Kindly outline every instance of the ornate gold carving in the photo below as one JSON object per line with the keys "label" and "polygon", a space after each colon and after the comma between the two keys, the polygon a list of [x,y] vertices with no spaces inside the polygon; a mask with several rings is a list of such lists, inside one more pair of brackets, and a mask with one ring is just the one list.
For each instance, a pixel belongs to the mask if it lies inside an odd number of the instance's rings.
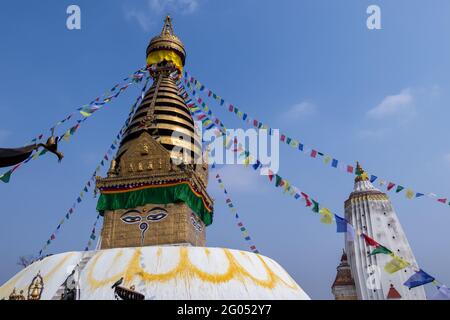
{"label": "ornate gold carving", "polygon": [[9,299],[10,300],[26,300],[23,294],[23,290],[22,289],[18,295],[16,292],[16,288],[14,288],[12,293],[10,294]]}
{"label": "ornate gold carving", "polygon": [[28,300],[40,300],[44,286],[43,278],[42,277],[39,271],[38,273],[33,279],[28,289]]}

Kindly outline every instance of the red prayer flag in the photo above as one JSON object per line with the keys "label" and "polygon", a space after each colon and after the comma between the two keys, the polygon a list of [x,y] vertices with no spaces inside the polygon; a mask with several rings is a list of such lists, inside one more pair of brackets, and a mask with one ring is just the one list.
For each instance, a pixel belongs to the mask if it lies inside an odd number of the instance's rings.
{"label": "red prayer flag", "polygon": [[208,96],[209,98],[212,94],[211,90],[209,90],[208,92]]}
{"label": "red prayer flag", "polygon": [[310,200],[308,195],[302,192],[301,193],[301,194],[305,200],[306,202],[306,206],[308,207],[312,205],[312,202]]}
{"label": "red prayer flag", "polygon": [[446,198],[442,198],[437,200],[440,202],[446,204],[447,200]]}
{"label": "red prayer flag", "polygon": [[273,180],[273,176],[274,176],[273,172],[269,169],[268,171],[269,175],[267,176],[269,176],[269,180],[272,181]]}
{"label": "red prayer flag", "polygon": [[284,142],[286,138],[286,136],[282,134],[280,138],[281,141]]}
{"label": "red prayer flag", "polygon": [[349,173],[353,173],[354,168],[353,167],[353,166],[348,165],[347,168],[347,172]]}
{"label": "red prayer flag", "polygon": [[387,190],[390,191],[395,185],[395,183],[390,182],[388,185]]}
{"label": "red prayer flag", "polygon": [[232,112],[233,112],[234,109],[232,105],[229,106],[229,111]]}
{"label": "red prayer flag", "polygon": [[380,246],[380,244],[376,242],[376,241],[365,234],[362,234],[363,237],[367,245],[371,246],[376,247]]}
{"label": "red prayer flag", "polygon": [[313,149],[314,150],[312,150],[310,155],[312,156],[310,157],[316,158],[317,154],[317,151]]}

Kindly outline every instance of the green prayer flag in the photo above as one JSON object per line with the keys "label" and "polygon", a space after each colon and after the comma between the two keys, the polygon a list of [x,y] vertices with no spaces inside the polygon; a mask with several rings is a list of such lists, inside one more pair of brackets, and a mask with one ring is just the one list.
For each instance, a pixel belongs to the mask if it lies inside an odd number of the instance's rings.
{"label": "green prayer flag", "polygon": [[312,211],[317,212],[315,213],[319,213],[319,203],[314,200],[311,199],[311,201],[312,201],[314,205],[312,209]]}
{"label": "green prayer flag", "polygon": [[5,183],[9,183],[12,172],[11,170],[3,174],[0,178],[0,180],[4,182]]}
{"label": "green prayer flag", "polygon": [[404,189],[404,187],[399,185],[398,184],[396,191],[396,193],[398,193]]}
{"label": "green prayer flag", "polygon": [[378,254],[392,254],[392,252],[388,249],[386,247],[379,245],[381,246],[376,247],[369,255],[370,256]]}
{"label": "green prayer flag", "polygon": [[275,185],[276,187],[280,186],[282,179],[279,175],[276,175],[276,184]]}

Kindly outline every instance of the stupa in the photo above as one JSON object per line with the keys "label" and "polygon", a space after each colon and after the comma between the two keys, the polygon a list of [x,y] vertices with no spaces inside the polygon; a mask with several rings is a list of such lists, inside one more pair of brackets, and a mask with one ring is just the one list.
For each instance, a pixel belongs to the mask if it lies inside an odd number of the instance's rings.
{"label": "stupa", "polygon": [[[349,223],[382,245],[390,249],[396,255],[412,264],[417,265],[414,255],[398,217],[387,195],[373,186],[369,179],[367,174],[358,162],[356,171],[360,173],[355,179],[353,191],[345,202],[345,217]],[[410,289],[404,285],[405,281],[413,275],[414,271],[407,268],[391,274],[384,271],[384,267],[391,258],[389,254],[382,254],[370,255],[373,249],[366,244],[364,238],[357,236],[353,241],[345,241],[345,247],[352,276],[355,282],[356,291],[358,300],[383,300],[390,299],[394,296],[399,299],[410,300],[422,300],[427,298],[423,286]]]}
{"label": "stupa", "polygon": [[221,248],[205,247],[206,229],[213,221],[213,201],[206,191],[208,180],[208,166],[195,160],[202,156],[201,140],[195,134],[193,119],[177,89],[176,82],[185,64],[186,52],[183,44],[174,33],[170,17],[166,17],[162,33],[152,39],[147,49],[147,66],[154,81],[124,133],[120,146],[106,177],[98,177],[96,186],[100,193],[97,209],[104,219],[98,250],[85,252],[70,252],[53,255],[35,262],[20,272],[0,288],[0,298],[16,300],[35,299],[73,300],[116,299],[132,300],[155,299],[310,299],[307,295],[280,265],[270,258],[250,252]]}

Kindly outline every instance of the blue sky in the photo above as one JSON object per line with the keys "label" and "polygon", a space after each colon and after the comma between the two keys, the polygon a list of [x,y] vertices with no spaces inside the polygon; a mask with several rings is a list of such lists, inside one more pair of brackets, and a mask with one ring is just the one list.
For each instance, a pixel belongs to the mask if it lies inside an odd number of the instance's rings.
{"label": "blue sky", "polygon": [[[76,108],[103,93],[118,81],[145,63],[145,49],[151,37],[160,32],[164,15],[169,12],[174,20],[174,28],[188,49],[187,69],[201,81],[255,117],[320,150],[348,163],[359,160],[367,170],[414,189],[450,196],[450,154],[448,118],[450,114],[450,2],[445,0],[389,1],[374,0],[320,1],[222,1],[200,0],[145,1],[19,1],[5,1],[0,12],[1,55],[0,104],[0,145],[10,147],[22,145]],[[132,88],[121,97],[86,121],[70,142],[61,146],[66,157],[60,165],[52,156],[43,157],[18,170],[9,184],[0,184],[1,213],[0,236],[0,282],[4,282],[19,270],[16,261],[20,255],[36,254],[74,201],[119,130],[139,89]],[[330,289],[343,245],[343,237],[335,233],[335,227],[320,224],[316,216],[290,197],[284,195],[251,170],[236,166],[229,166],[219,171],[253,239],[262,253],[278,261],[314,299],[332,299]],[[447,235],[450,218],[450,208],[427,199],[409,200],[392,193],[391,198],[420,266],[443,282],[450,285],[450,239]],[[280,174],[316,198],[334,212],[343,213],[343,204],[354,186],[352,178],[281,144],[280,155]],[[51,253],[84,249],[96,216],[94,199],[89,195],[49,249]],[[207,231],[208,245],[241,249],[247,248],[224,201],[220,190],[212,178],[208,192],[216,199],[215,222]],[[74,3],[82,8],[82,30],[69,32],[66,27],[66,7]],[[380,5],[382,14],[382,30],[369,31],[366,27],[366,7],[371,4]],[[211,102],[214,112],[230,127],[239,128],[244,124]]]}

